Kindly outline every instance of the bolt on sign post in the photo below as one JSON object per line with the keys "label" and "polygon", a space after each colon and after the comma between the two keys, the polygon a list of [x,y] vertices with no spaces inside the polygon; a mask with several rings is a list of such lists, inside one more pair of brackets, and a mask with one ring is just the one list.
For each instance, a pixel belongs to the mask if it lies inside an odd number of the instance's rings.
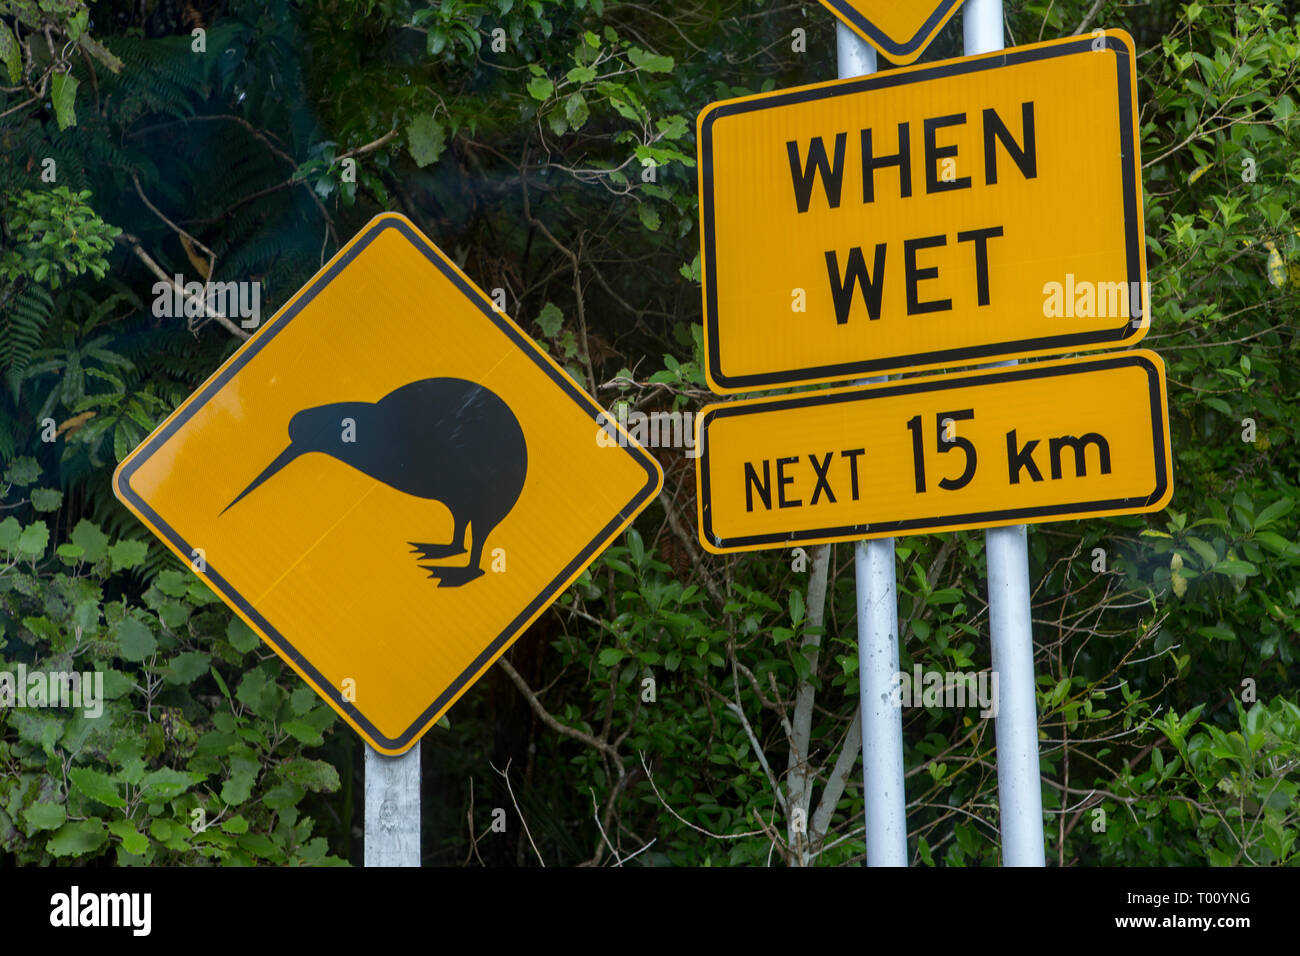
{"label": "bolt on sign post", "polygon": [[656,461],[405,217],[387,213],[374,219],[269,321],[121,463],[113,479],[116,495],[376,750],[391,757],[409,749],[658,493],[663,477]]}
{"label": "bolt on sign post", "polygon": [[1133,345],[1149,325],[1138,150],[1134,46],[1128,34],[1113,31],[710,104],[698,117],[706,370],[711,389],[722,394],[870,377],[891,371],[935,369],[995,360]]}
{"label": "bolt on sign post", "polygon": [[1163,510],[1173,492],[1163,361],[1153,352],[1140,350],[897,381],[863,387],[816,391],[708,405],[698,416],[698,517],[702,544],[717,553],[1145,512]]}
{"label": "bolt on sign post", "polygon": [[822,4],[877,50],[893,62],[904,65],[915,61],[962,4],[961,0],[821,0]]}

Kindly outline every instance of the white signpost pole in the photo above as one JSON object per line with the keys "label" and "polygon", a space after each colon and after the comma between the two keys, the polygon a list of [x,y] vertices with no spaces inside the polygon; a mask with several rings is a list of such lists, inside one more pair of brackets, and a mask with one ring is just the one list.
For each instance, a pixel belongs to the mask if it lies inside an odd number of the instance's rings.
{"label": "white signpost pole", "polygon": [[[998,677],[998,698],[995,728],[1003,866],[1045,867],[1042,811],[1026,526],[1020,525],[986,530],[986,547],[992,666]],[[1003,0],[966,0],[963,17],[964,51],[967,56],[1004,49]],[[1018,364],[1013,360],[996,366]]]}
{"label": "white signpost pole", "polygon": [[418,740],[410,750],[398,757],[385,756],[367,744],[365,749],[364,840],[364,866],[369,867],[417,867],[421,866],[420,815],[420,744]]}
{"label": "white signpost pole", "polygon": [[[867,866],[904,866],[908,865],[901,710],[893,701],[899,658],[894,540],[890,538],[857,542],[855,553],[859,667]],[[842,22],[837,22],[837,61],[839,78],[867,75],[876,71],[876,50]]]}

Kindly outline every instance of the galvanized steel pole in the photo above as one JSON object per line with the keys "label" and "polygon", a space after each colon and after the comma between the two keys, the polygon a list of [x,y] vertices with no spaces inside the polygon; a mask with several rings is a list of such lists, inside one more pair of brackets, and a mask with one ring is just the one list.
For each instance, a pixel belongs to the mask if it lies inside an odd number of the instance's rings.
{"label": "galvanized steel pole", "polygon": [[420,867],[421,861],[420,780],[420,744],[418,740],[410,750],[398,757],[385,756],[367,744],[365,750],[365,801],[364,866],[369,867]]}
{"label": "galvanized steel pole", "polygon": [[[1045,867],[1045,851],[1041,793],[1026,527],[1022,525],[986,530],[986,548],[992,667],[998,678],[998,696],[995,729],[1003,864],[1007,866]],[[973,55],[1004,49],[1003,0],[966,0],[963,18],[965,55]],[[1015,361],[996,364],[1015,365]]]}
{"label": "galvanized steel pole", "polygon": [[[908,862],[901,709],[892,701],[899,658],[894,539],[859,541],[855,549],[858,643],[865,815],[866,857],[868,866],[906,866]],[[837,61],[839,78],[872,74],[876,69],[876,51],[845,24],[837,22]]]}

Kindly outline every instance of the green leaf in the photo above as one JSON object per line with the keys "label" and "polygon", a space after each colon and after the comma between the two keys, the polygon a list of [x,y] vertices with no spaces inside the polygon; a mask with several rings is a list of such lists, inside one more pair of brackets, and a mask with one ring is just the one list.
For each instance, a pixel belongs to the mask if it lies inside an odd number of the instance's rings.
{"label": "green leaf", "polygon": [[1232,410],[1228,403],[1221,399],[1216,397],[1208,397],[1203,400],[1205,404],[1226,415],[1232,416]]}
{"label": "green leaf", "polygon": [[185,595],[189,587],[190,579],[188,573],[173,569],[168,569],[159,573],[155,579],[155,584],[162,593],[170,597],[178,598]]}
{"label": "green leaf", "polygon": [[672,57],[655,55],[642,50],[636,47],[630,47],[628,53],[630,61],[639,68],[653,73],[667,73],[672,71],[674,67],[674,61]]}
{"label": "green leaf", "polygon": [[437,161],[445,149],[445,129],[432,115],[426,113],[416,117],[407,128],[408,143],[411,154],[418,166],[422,168]]}
{"label": "green leaf", "polygon": [[614,647],[609,647],[601,650],[598,656],[598,663],[603,666],[608,667],[612,667],[618,664],[626,655],[625,651],[620,648]]}
{"label": "green leaf", "polygon": [[198,652],[185,652],[178,655],[171,660],[168,670],[167,679],[168,683],[177,684],[188,684],[207,672],[210,666],[211,658],[209,654]]}
{"label": "green leaf", "polygon": [[282,725],[282,729],[301,743],[311,746],[320,746],[324,742],[322,733],[307,722],[300,720],[289,720]]}
{"label": "green leaf", "polygon": [[49,538],[48,528],[42,521],[25,527],[17,541],[16,549],[19,554],[34,557],[43,554],[48,544]]}
{"label": "green leaf", "polygon": [[102,63],[113,73],[120,73],[123,67],[122,61],[107,49],[88,35],[83,33],[78,41],[80,46]]}
{"label": "green leaf", "polygon": [[46,845],[46,849],[53,857],[81,856],[99,849],[108,838],[103,822],[98,819],[90,819],[85,821],[65,823],[49,840]]}
{"label": "green leaf", "polygon": [[543,307],[536,320],[545,338],[552,339],[557,336],[563,323],[564,317],[560,309],[552,303],[548,301]]}
{"label": "green leaf", "polygon": [[11,85],[18,85],[21,78],[21,66],[22,60],[20,48],[14,35],[4,22],[0,20],[0,61],[5,65]]}
{"label": "green leaf", "polygon": [[58,647],[61,641],[60,628],[43,615],[42,617],[26,617],[22,619],[22,624],[43,643]]}
{"label": "green leaf", "polygon": [[65,30],[69,38],[74,42],[79,40],[87,27],[89,22],[89,11],[83,8],[72,15],[65,23]]}
{"label": "green leaf", "polygon": [[147,544],[141,541],[127,539],[119,541],[108,547],[107,552],[113,571],[130,569],[139,565],[145,558],[147,554]]}
{"label": "green leaf", "polygon": [[1217,640],[1232,641],[1236,639],[1235,632],[1230,628],[1219,625],[1196,628],[1196,632],[1200,635],[1212,640]]}
{"label": "green leaf", "polygon": [[301,686],[292,692],[290,696],[290,706],[295,716],[300,716],[308,712],[313,707],[317,700],[317,696],[311,688],[306,686]]}
{"label": "green leaf", "polygon": [[236,617],[231,619],[226,628],[226,637],[235,649],[246,654],[258,646],[260,639],[256,633],[241,619]]}
{"label": "green leaf", "polygon": [[321,760],[297,759],[282,764],[279,769],[280,774],[288,781],[310,790],[318,792],[334,792],[338,790],[340,783],[337,771],[333,765]]}
{"label": "green leaf", "polygon": [[29,498],[33,507],[37,512],[54,512],[61,506],[63,495],[61,490],[40,488],[31,490]]}
{"label": "green leaf", "polygon": [[220,824],[220,828],[227,833],[237,835],[248,832],[249,825],[247,820],[241,815],[235,815]]}
{"label": "green leaf", "polygon": [[629,553],[634,565],[640,566],[644,563],[646,554],[643,541],[639,531],[634,528],[630,528],[627,533],[627,540]]}
{"label": "green leaf", "polygon": [[572,128],[577,131],[585,124],[589,116],[589,108],[584,96],[581,92],[576,92],[567,97],[565,104],[565,117]]}
{"label": "green leaf", "polygon": [[279,857],[280,851],[268,837],[260,833],[240,835],[238,842],[240,847],[259,857],[267,859],[274,859]]}
{"label": "green leaf", "polygon": [[84,551],[80,546],[69,543],[59,545],[56,549],[56,554],[69,565],[73,565],[84,558]]}
{"label": "green leaf", "polygon": [[1213,567],[1218,560],[1218,556],[1214,548],[1208,543],[1200,539],[1188,535],[1185,539],[1188,546],[1194,550],[1201,561],[1203,566],[1207,568]]}
{"label": "green leaf", "polygon": [[274,682],[268,682],[265,672],[260,669],[252,669],[247,672],[241,680],[236,690],[235,697],[256,715],[268,718],[272,715],[278,703],[278,688]]}
{"label": "green leaf", "polygon": [[1261,510],[1254,521],[1254,530],[1263,530],[1273,523],[1293,510],[1295,503],[1292,498],[1283,498]]}
{"label": "green leaf", "polygon": [[[21,487],[25,487],[35,482],[42,473],[39,464],[31,457],[24,456],[14,460],[5,473],[5,482]],[[33,228],[35,224],[29,223],[27,228]]]}
{"label": "green leaf", "polygon": [[120,655],[123,659],[134,662],[141,662],[157,650],[157,642],[151,630],[135,617],[128,616],[121,621],[117,628],[117,638]]}
{"label": "green leaf", "polygon": [[660,227],[661,223],[661,219],[657,210],[648,203],[643,202],[638,205],[638,216],[642,224],[651,231],[657,231]]}
{"label": "green leaf", "polygon": [[75,104],[75,97],[79,81],[69,73],[54,73],[51,79],[51,98],[55,110],[58,129],[63,130],[76,125]]}
{"label": "green leaf", "polygon": [[262,802],[267,808],[274,810],[283,810],[295,806],[304,796],[304,789],[295,783],[285,782],[263,793]]}
{"label": "green leaf", "polygon": [[141,795],[146,802],[156,803],[167,801],[187,791],[194,781],[191,775],[168,768],[161,768],[145,775],[141,782]]}
{"label": "green leaf", "polygon": [[192,609],[189,605],[177,600],[168,599],[162,602],[158,610],[159,617],[164,625],[173,632],[181,629],[190,616]]}
{"label": "green leaf", "polygon": [[107,829],[121,840],[122,848],[128,853],[135,856],[140,856],[148,850],[150,844],[147,836],[140,834],[132,820],[120,819],[108,823]]}
{"label": "green leaf", "polygon": [[528,82],[527,89],[530,95],[535,99],[539,101],[544,101],[551,97],[554,91],[554,83],[549,77],[543,76],[535,77]]}
{"label": "green leaf", "polygon": [[73,768],[68,773],[69,779],[76,790],[95,801],[109,807],[122,808],[126,805],[118,790],[117,782],[109,775],[90,768]]}
{"label": "green leaf", "polygon": [[80,546],[84,552],[85,560],[93,564],[99,562],[108,552],[108,536],[102,532],[98,526],[83,518],[75,527],[69,537],[71,542]]}
{"label": "green leaf", "polygon": [[22,532],[21,526],[15,517],[10,516],[0,521],[0,551],[13,553],[17,548],[17,544]]}
{"label": "green leaf", "polygon": [[182,851],[189,849],[188,835],[190,831],[185,827],[167,819],[155,818],[149,823],[149,834],[171,850]]}
{"label": "green leaf", "polygon": [[66,810],[62,804],[50,803],[36,803],[24,811],[23,816],[31,827],[36,830],[53,830],[63,825],[66,820]]}
{"label": "green leaf", "polygon": [[788,604],[792,622],[796,627],[803,621],[806,610],[805,600],[801,591],[797,589],[791,591]]}
{"label": "green leaf", "polygon": [[255,771],[238,771],[232,774],[225,782],[222,787],[221,794],[222,801],[231,806],[237,806],[248,800],[256,777]]}

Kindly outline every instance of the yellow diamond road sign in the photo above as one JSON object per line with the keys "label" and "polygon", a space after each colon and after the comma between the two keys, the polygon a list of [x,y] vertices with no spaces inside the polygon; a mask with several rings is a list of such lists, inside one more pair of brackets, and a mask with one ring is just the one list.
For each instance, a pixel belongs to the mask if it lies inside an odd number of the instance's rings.
{"label": "yellow diamond road sign", "polygon": [[820,0],[823,4],[889,59],[898,64],[909,64],[915,61],[961,5],[962,0]]}
{"label": "yellow diamond road sign", "polygon": [[967,366],[1003,356],[1030,356],[1130,345],[1145,335],[1148,319],[1133,42],[1123,32],[1110,32],[711,104],[699,117],[701,255],[707,374],[713,390],[724,393],[860,378],[890,370]]}
{"label": "yellow diamond road sign", "polygon": [[113,481],[117,496],[377,750],[395,755],[408,749],[657,494],[663,479],[657,463],[604,416],[600,407],[403,216],[378,216],[120,465]]}
{"label": "yellow diamond road sign", "polygon": [[717,553],[1162,510],[1172,496],[1172,472],[1163,362],[1154,352],[1137,351],[908,380],[859,388],[820,391],[710,405],[697,418],[699,537],[706,549]]}

